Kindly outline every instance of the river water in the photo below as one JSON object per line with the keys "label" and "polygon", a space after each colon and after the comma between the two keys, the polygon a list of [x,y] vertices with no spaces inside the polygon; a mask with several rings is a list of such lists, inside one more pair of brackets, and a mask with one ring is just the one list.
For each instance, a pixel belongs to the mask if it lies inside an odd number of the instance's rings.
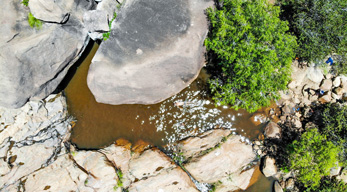
{"label": "river water", "polygon": [[[75,126],[72,130],[71,142],[81,149],[98,149],[107,146],[119,138],[124,138],[134,143],[141,140],[156,146],[160,147],[190,136],[196,135],[209,129],[222,127],[227,129],[231,129],[236,134],[242,135],[245,141],[248,142],[261,135],[264,125],[265,119],[264,110],[260,110],[252,115],[243,110],[236,111],[227,106],[216,106],[209,96],[206,87],[206,81],[208,76],[203,69],[198,78],[188,87],[179,93],[158,104],[152,105],[119,105],[115,106],[105,104],[97,103],[87,86],[86,79],[89,66],[94,55],[98,48],[98,44],[94,44],[90,52],[83,61],[73,76],[65,90],[69,112],[76,118],[77,122]],[[256,181],[247,191],[260,188],[264,191],[271,191],[272,180],[265,178],[258,170],[258,174],[252,179]],[[183,106],[175,106],[176,102],[183,102]]]}

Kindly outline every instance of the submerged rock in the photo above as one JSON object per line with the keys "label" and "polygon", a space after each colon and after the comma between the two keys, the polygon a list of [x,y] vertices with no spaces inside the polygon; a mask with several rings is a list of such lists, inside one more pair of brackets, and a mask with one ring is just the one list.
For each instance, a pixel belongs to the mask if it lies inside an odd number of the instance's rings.
{"label": "submerged rock", "polygon": [[[0,6],[2,10],[7,10],[0,12],[0,23],[2,23],[0,33],[0,106],[12,108],[18,108],[22,106],[29,100],[35,100],[44,98],[53,92],[64,77],[72,64],[78,59],[89,40],[86,30],[83,25],[82,20],[83,13],[94,5],[91,1],[84,0],[68,1],[56,1],[30,0],[29,5],[30,9],[21,4],[21,1],[4,1]],[[28,21],[28,15],[31,10],[35,16],[45,19],[50,23],[43,22],[42,26],[37,28],[30,28]],[[39,10],[45,13],[36,13],[33,4],[40,4]],[[52,23],[51,22],[64,22],[64,24]],[[66,14],[68,14],[68,18],[64,19]],[[54,9],[59,5],[59,10]],[[54,18],[46,18],[51,16]],[[47,9],[40,9],[43,7]]]}
{"label": "submerged rock", "polygon": [[87,81],[88,86],[98,102],[110,104],[150,104],[157,103],[179,92],[191,83],[197,76],[204,63],[204,53],[203,42],[208,31],[206,16],[203,11],[214,3],[209,0],[205,1],[197,0],[178,0],[174,1],[158,0],[127,0],[124,4],[118,14],[116,19],[113,23],[110,38],[106,41],[102,43],[93,59],[89,69]]}

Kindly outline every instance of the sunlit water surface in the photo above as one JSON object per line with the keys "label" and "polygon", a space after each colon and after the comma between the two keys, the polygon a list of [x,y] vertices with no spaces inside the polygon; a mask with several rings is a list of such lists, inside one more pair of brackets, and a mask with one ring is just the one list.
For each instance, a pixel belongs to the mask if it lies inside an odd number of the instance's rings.
{"label": "sunlit water surface", "polygon": [[[124,138],[132,142],[143,140],[157,146],[162,146],[190,136],[196,135],[209,129],[221,127],[232,130],[236,133],[243,135],[247,141],[257,137],[263,127],[264,115],[260,112],[252,118],[252,115],[243,110],[236,111],[227,106],[215,106],[215,104],[209,97],[206,90],[206,83],[207,75],[203,69],[198,78],[188,87],[179,93],[160,103],[153,105],[119,105],[115,106],[105,104],[97,103],[87,86],[86,81],[89,65],[99,45],[95,45],[78,69],[65,90],[67,97],[69,111],[77,120],[77,125],[73,128],[71,140],[74,143],[80,148],[100,148],[108,145],[117,139]],[[183,102],[184,106],[176,106],[175,102]]]}

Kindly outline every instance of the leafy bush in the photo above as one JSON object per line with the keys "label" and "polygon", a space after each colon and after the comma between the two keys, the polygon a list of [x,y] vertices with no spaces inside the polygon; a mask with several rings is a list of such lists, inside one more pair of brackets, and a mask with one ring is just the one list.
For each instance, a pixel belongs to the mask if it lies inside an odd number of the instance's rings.
{"label": "leafy bush", "polygon": [[327,139],[335,144],[343,147],[341,153],[341,160],[340,160],[346,167],[347,165],[347,130],[347,106],[334,103],[336,104],[327,104],[323,106],[323,109],[319,116],[318,120],[320,121],[316,124],[320,124],[320,132],[328,137],[327,138]]}
{"label": "leafy bush", "polygon": [[21,2],[24,6],[28,6],[29,0],[22,0],[22,2]]}
{"label": "leafy bush", "polygon": [[[297,50],[297,55],[302,59],[306,61],[318,63],[324,59],[328,55],[335,53],[345,56],[347,52],[347,24],[346,20],[347,16],[347,0],[279,0],[280,3],[283,10],[283,17],[289,21],[291,29],[296,35],[298,39],[299,48]],[[345,60],[341,62],[347,62]]]}
{"label": "leafy bush", "polygon": [[324,178],[321,182],[321,184],[317,191],[326,192],[340,192],[347,191],[347,184],[343,183],[342,181],[338,180],[335,178]]}
{"label": "leafy bush", "polygon": [[205,42],[206,48],[214,54],[219,59],[214,68],[219,68],[222,73],[211,78],[210,83],[210,88],[215,101],[222,104],[231,104],[234,109],[245,108],[251,113],[263,106],[269,105],[271,100],[278,99],[278,91],[286,89],[286,86],[290,78],[290,68],[292,60],[294,57],[294,49],[296,46],[295,38],[286,32],[289,29],[286,22],[280,20],[279,15],[280,11],[278,7],[268,4],[266,0],[223,0],[223,7],[214,9],[211,8],[207,9],[207,14],[211,24],[211,30]]}
{"label": "leafy bush", "polygon": [[29,12],[28,17],[28,22],[30,26],[30,27],[34,28],[35,26],[38,30],[39,29],[42,27],[42,22],[38,19],[33,16],[32,13]]}
{"label": "leafy bush", "polygon": [[335,142],[336,144],[340,144],[340,142],[347,138],[347,106],[345,106],[337,104],[327,104],[324,108],[324,109],[321,115],[322,115],[322,125],[321,132],[326,135],[327,135],[328,139]]}
{"label": "leafy bush", "polygon": [[292,170],[297,171],[297,180],[303,183],[306,188],[311,189],[317,189],[323,176],[328,176],[331,168],[335,167],[338,160],[339,153],[341,149],[340,147],[335,145],[330,141],[327,140],[325,136],[319,133],[317,128],[313,128],[302,134],[300,140],[295,140],[289,147],[289,163],[288,167]]}

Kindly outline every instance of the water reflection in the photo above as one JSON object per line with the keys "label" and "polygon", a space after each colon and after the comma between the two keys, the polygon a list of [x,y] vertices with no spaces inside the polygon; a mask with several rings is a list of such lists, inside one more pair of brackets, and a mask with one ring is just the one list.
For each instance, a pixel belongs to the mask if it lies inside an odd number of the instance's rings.
{"label": "water reflection", "polygon": [[97,103],[86,85],[86,78],[90,62],[97,49],[97,45],[94,45],[93,50],[81,65],[65,90],[67,97],[69,110],[71,114],[77,118],[77,123],[73,130],[71,140],[80,148],[99,148],[108,145],[119,138],[124,138],[133,142],[140,140],[144,140],[154,145],[159,146],[168,144],[189,136],[196,135],[206,130],[221,127],[230,129],[237,133],[243,135],[246,140],[255,138],[261,131],[265,116],[261,113],[255,114],[250,114],[243,110],[234,111],[227,106],[220,106],[216,107],[205,90],[207,75],[203,70],[195,82],[178,94],[156,105],[121,105],[115,106]]}

